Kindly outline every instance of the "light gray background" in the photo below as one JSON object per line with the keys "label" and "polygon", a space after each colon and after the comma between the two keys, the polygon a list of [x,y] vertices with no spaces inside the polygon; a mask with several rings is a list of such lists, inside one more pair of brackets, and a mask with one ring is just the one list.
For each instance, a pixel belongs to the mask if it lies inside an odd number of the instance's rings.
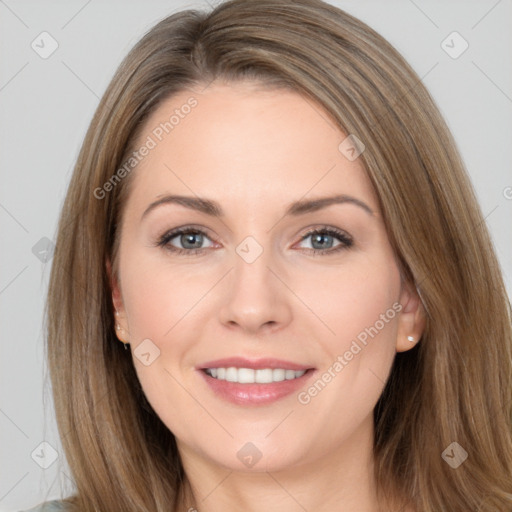
{"label": "light gray background", "polygon": [[[0,398],[0,512],[23,510],[48,499],[64,496],[73,491],[58,437],[43,356],[43,307],[51,261],[44,265],[32,252],[33,246],[43,237],[54,239],[57,217],[77,154],[94,109],[120,61],[136,41],[158,20],[182,8],[208,8],[207,2],[93,0],[31,1],[0,0],[0,107],[1,111],[0,156],[0,235],[1,239],[0,280],[1,375]],[[504,272],[509,294],[512,289],[512,171],[512,0],[451,1],[417,0],[340,0],[331,2],[368,23],[398,48],[415,69],[434,97],[453,132],[472,179]],[[49,58],[43,60],[31,47],[32,41],[43,31],[48,31],[60,46]],[[456,60],[446,53],[440,43],[456,30],[470,45]],[[51,463],[52,449],[40,443],[48,442],[60,457],[45,470],[38,464]],[[460,42],[451,38],[448,44],[460,50]]]}

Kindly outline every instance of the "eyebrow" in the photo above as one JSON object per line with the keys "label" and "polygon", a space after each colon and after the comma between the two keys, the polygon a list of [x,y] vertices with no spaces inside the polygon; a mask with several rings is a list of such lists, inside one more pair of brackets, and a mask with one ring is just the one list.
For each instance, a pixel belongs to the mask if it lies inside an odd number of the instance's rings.
{"label": "eyebrow", "polygon": [[[334,204],[352,204],[358,206],[370,215],[374,215],[373,211],[367,204],[360,200],[351,196],[345,195],[336,195],[308,200],[300,200],[292,203],[287,207],[284,216],[297,216],[318,211]],[[220,205],[215,201],[209,199],[189,196],[177,195],[165,195],[150,204],[146,209],[142,215],[141,220],[151,211],[161,205],[168,204],[177,204],[213,217],[224,217],[224,213]]]}

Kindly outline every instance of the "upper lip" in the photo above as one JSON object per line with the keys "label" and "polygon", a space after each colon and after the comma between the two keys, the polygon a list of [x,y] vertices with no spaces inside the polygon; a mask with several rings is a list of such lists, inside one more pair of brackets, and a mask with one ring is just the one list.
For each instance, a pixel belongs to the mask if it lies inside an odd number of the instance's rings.
{"label": "upper lip", "polygon": [[267,358],[249,359],[242,357],[230,357],[206,362],[197,366],[197,369],[218,368],[225,368],[234,367],[238,368],[261,369],[269,368],[272,369],[281,369],[298,371],[311,369],[313,367],[310,366],[273,358]]}

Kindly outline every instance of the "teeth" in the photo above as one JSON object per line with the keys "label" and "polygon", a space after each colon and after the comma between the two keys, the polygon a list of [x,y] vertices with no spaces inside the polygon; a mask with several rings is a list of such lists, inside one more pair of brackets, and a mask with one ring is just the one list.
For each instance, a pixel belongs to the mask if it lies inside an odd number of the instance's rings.
{"label": "teeth", "polygon": [[230,367],[226,369],[226,371],[225,380],[229,382],[237,382],[238,380],[238,373],[237,369],[233,367]]}
{"label": "teeth", "polygon": [[234,369],[237,375],[237,381],[240,383],[254,383],[255,381],[255,370],[251,369],[243,368],[237,369],[239,370]]}
{"label": "teeth", "polygon": [[285,380],[285,374],[286,370],[280,369],[274,369],[272,373],[272,380],[275,381],[281,381]]}
{"label": "teeth", "polygon": [[286,370],[285,372],[285,376],[286,380],[290,380],[295,378],[295,371],[293,370]]}
{"label": "teeth", "polygon": [[206,373],[212,377],[221,380],[225,380],[230,382],[243,383],[258,383],[263,384],[295,379],[300,377],[305,374],[305,370],[298,371],[281,369],[255,369],[230,367],[228,368],[210,368],[206,369]]}
{"label": "teeth", "polygon": [[271,369],[257,369],[255,373],[255,382],[258,383],[271,383],[273,380],[273,370]]}

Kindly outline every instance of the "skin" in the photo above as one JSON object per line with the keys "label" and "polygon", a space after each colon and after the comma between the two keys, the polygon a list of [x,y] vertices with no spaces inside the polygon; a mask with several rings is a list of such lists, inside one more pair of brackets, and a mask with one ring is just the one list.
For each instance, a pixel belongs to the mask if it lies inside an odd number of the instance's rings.
{"label": "skin", "polygon": [[[383,389],[396,352],[412,348],[424,329],[424,315],[415,290],[403,283],[385,229],[377,198],[360,159],[349,161],[337,148],[346,137],[317,105],[288,90],[265,90],[250,83],[216,83],[205,89],[186,90],[163,102],[146,123],[139,139],[141,145],[156,127],[193,95],[199,104],[138,164],[123,215],[117,275],[111,274],[114,305],[118,312],[119,339],[130,343],[136,372],[153,409],[175,435],[189,483],[189,494],[183,501],[183,511],[195,506],[200,512],[247,510],[374,512],[378,510],[373,475],[373,409]],[[308,404],[300,404],[296,393],[265,406],[237,406],[214,395],[195,368],[200,363],[229,356],[276,357],[316,368],[303,389],[307,389],[349,349],[353,340],[397,302],[403,308]],[[179,255],[155,244],[160,236],[171,229],[191,224],[206,231],[200,254]],[[211,198],[220,204],[226,215],[219,219],[175,204],[160,205],[141,218],[151,203],[168,193]],[[373,213],[351,203],[338,204],[296,217],[284,217],[285,207],[291,202],[343,193],[364,202]],[[329,249],[342,243],[335,237],[316,245],[313,236],[300,240],[311,228],[336,227],[352,236],[353,246],[328,254]],[[264,250],[252,264],[238,255],[235,248],[248,236],[252,236]],[[161,353],[148,367],[134,355],[138,345],[147,338]],[[261,459],[250,469],[237,458],[237,453],[248,441],[261,451]],[[172,239],[173,247],[184,248],[187,240],[179,236]]]}

